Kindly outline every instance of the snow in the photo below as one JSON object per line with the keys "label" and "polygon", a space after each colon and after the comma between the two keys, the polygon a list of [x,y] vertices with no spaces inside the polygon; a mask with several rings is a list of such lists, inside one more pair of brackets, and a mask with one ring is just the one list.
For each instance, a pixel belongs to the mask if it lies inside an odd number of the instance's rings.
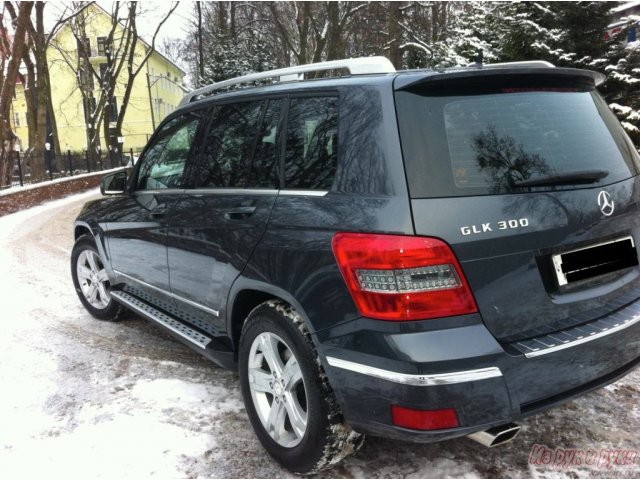
{"label": "snow", "polygon": [[43,187],[43,186],[59,184],[83,178],[96,176],[97,175],[104,175],[121,170],[124,167],[116,167],[116,168],[98,171],[59,178],[21,186],[17,184],[2,190],[0,190],[0,196],[12,194],[18,192],[31,190]]}
{"label": "snow", "polygon": [[[69,255],[72,245],[72,222],[84,202],[99,197],[96,189],[0,218],[0,289],[3,293],[0,375],[0,477],[94,478],[171,477],[280,478],[292,476],[268,457],[253,433],[242,404],[237,373],[222,370],[154,326],[130,313],[121,322],[100,322],[87,315],[76,297],[69,275]],[[469,440],[460,439],[434,444],[419,444],[368,437],[361,452],[318,477],[368,477],[372,478],[583,477],[594,476],[592,470],[574,466],[562,471],[527,464],[528,456],[534,443],[563,448],[640,448],[639,372],[634,372],[610,387],[524,421],[521,436],[505,446],[489,450]],[[605,476],[617,476],[630,472],[615,470]]]}
{"label": "snow", "polygon": [[627,115],[629,114],[634,110],[629,107],[623,106],[616,103],[612,103],[609,105],[611,109],[622,114],[626,116]]}
{"label": "snow", "polygon": [[611,9],[611,12],[618,13],[626,10],[640,5],[640,1],[630,1],[632,2],[627,2],[615,7]]}

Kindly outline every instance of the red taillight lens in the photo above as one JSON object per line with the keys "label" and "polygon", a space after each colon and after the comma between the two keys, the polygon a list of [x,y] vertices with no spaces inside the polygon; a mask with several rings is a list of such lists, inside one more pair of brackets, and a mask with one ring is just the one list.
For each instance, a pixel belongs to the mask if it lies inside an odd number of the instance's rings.
{"label": "red taillight lens", "polygon": [[392,423],[397,426],[417,430],[434,430],[452,428],[459,426],[456,410],[452,408],[436,410],[420,410],[391,405]]}
{"label": "red taillight lens", "polygon": [[477,312],[477,307],[456,258],[448,245],[440,240],[427,237],[350,233],[337,233],[333,239],[333,252],[351,295],[360,313],[365,317],[394,321],[417,320],[466,314]]}

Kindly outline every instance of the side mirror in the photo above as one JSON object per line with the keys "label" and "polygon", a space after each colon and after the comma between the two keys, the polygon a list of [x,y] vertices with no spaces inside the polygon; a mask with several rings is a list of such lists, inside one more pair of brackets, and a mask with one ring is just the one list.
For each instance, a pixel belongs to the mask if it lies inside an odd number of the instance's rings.
{"label": "side mirror", "polygon": [[121,194],[125,193],[127,184],[127,175],[126,171],[119,171],[102,177],[100,184],[100,190],[102,195],[114,195]]}

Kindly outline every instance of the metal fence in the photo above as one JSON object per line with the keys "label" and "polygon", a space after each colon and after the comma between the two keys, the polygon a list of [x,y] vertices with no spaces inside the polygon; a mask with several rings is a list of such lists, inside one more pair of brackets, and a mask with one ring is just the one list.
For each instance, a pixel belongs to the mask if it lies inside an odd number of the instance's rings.
{"label": "metal fence", "polygon": [[[62,178],[106,170],[123,166],[132,166],[136,161],[142,150],[131,150],[120,152],[109,151],[91,156],[86,152],[76,153],[70,151],[57,155],[52,151],[45,151],[41,158],[32,157],[27,160],[20,152],[14,151],[14,165],[11,185],[0,186],[3,189],[18,185],[22,186]],[[37,161],[43,162],[46,174],[46,178],[36,178],[32,176],[30,164]]]}

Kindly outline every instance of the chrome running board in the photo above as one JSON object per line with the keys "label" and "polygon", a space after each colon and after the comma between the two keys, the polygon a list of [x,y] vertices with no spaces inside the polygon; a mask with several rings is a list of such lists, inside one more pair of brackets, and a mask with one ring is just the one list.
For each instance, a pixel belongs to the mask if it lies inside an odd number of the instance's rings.
{"label": "chrome running board", "polygon": [[212,341],[212,339],[194,330],[183,323],[153,307],[134,296],[119,290],[112,290],[110,294],[117,302],[146,318],[164,327],[184,339],[202,349],[206,349],[208,344]]}

